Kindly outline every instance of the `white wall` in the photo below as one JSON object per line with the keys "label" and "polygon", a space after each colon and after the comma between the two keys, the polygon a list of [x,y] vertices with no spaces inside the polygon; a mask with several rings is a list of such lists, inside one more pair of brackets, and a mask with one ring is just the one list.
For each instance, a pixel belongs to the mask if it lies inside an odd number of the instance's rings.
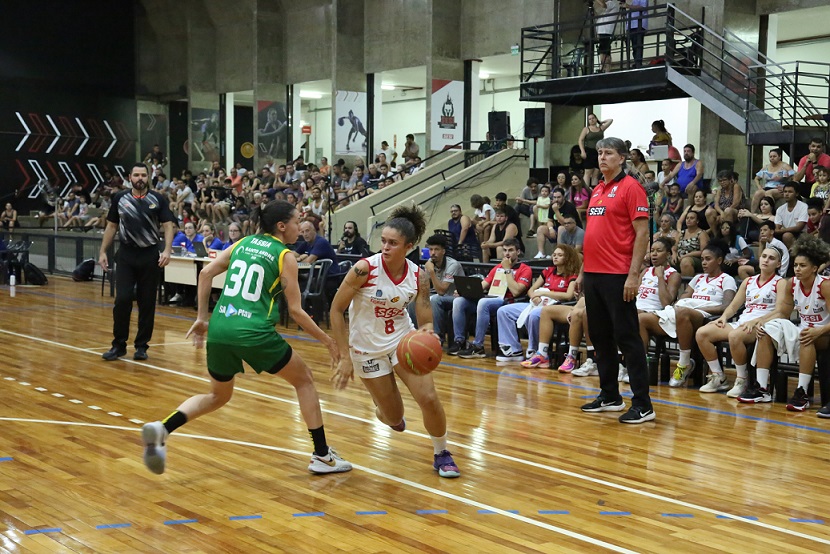
{"label": "white wall", "polygon": [[309,138],[309,158],[315,162],[320,162],[319,158],[315,154],[317,148],[321,148],[323,152],[322,156],[327,157],[330,164],[336,163],[336,159],[332,159],[331,151],[332,129],[331,97],[327,96],[319,100],[302,101],[301,120],[312,126],[312,134]]}
{"label": "white wall", "polygon": [[695,144],[699,150],[700,128],[700,103],[691,98],[672,99],[600,105],[594,111],[601,120],[612,118],[614,122],[606,133],[607,136],[612,136],[631,141],[633,148],[638,148],[645,152],[652,138],[651,123],[662,118],[668,131],[672,135],[673,145],[679,149],[686,143]]}
{"label": "white wall", "polygon": [[[373,153],[380,149],[381,141],[386,140],[392,148],[400,154],[403,152],[406,134],[416,135],[416,141],[420,146],[423,158],[425,145],[423,140],[418,138],[419,134],[424,136],[426,127],[426,98],[424,89],[405,91],[383,91],[381,104],[382,119],[375,133],[375,145],[373,145]],[[399,155],[399,162],[403,161]]]}

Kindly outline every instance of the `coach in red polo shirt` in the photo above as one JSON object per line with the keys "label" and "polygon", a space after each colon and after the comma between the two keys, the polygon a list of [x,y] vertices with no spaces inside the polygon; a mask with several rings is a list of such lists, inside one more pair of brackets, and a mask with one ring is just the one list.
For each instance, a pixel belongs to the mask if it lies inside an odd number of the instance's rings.
{"label": "coach in red polo shirt", "polygon": [[645,255],[648,242],[648,203],[644,188],[636,179],[626,174],[623,168],[628,150],[623,141],[617,138],[604,138],[596,144],[602,178],[594,189],[589,203],[583,247],[584,260],[583,271],[577,285],[584,290],[588,323],[595,350],[600,379],[601,392],[594,401],[581,407],[583,411],[592,413],[625,411],[625,405],[619,391],[618,377],[618,348],[625,357],[633,398],[631,408],[618,419],[623,423],[641,423],[656,419],[649,395],[646,354],[639,336],[638,316],[635,301],[638,290],[640,265]]}

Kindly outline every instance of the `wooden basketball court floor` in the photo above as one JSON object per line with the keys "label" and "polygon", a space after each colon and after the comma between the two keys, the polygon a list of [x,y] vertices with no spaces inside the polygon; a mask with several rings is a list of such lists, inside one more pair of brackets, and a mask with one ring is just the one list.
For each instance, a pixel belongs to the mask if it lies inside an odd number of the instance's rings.
{"label": "wooden basketball court floor", "polygon": [[206,390],[205,351],[197,351],[183,338],[195,314],[192,309],[159,307],[149,362],[128,359],[107,363],[99,358],[111,339],[111,298],[101,295],[100,283],[77,283],[54,277],[45,288],[0,289],[0,547],[3,552],[659,552],[830,552],[830,517],[825,504],[830,490],[827,467],[830,424],[809,413],[787,413],[782,405],[743,406],[720,395],[653,387],[657,422],[634,426],[620,425],[615,414],[585,415],[577,408],[597,393],[597,377],[581,378],[484,360],[467,361],[447,356],[435,376],[450,424],[450,447],[463,473],[459,480],[440,479],[431,467],[432,449],[415,405],[404,391],[409,429],[399,435],[375,420],[371,399],[358,382],[339,393],[329,385],[328,354],[295,327],[282,331],[314,369],[329,440],[355,467],[351,473],[315,477],[306,471],[311,446],[291,389],[278,378],[246,374],[238,379],[236,394],[227,407],[185,426],[168,441],[168,472],[158,477],[143,467],[139,432],[142,422],[163,418],[190,394]]}

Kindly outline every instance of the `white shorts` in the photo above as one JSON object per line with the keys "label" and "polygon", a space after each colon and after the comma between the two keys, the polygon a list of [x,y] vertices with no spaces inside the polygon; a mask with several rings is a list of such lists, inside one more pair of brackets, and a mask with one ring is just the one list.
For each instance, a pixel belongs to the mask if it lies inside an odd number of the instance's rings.
{"label": "white shorts", "polygon": [[393,373],[393,369],[398,363],[396,348],[390,351],[377,353],[365,353],[352,350],[351,354],[355,375],[365,379],[378,378]]}

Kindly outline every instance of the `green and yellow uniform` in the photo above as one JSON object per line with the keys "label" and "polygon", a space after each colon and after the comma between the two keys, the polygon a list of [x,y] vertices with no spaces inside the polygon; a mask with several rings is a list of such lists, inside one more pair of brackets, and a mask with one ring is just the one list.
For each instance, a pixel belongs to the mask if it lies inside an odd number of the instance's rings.
{"label": "green and yellow uniform", "polygon": [[279,319],[278,296],[282,293],[281,276],[284,258],[290,251],[279,239],[267,234],[245,237],[233,245],[223,291],[210,319],[207,338],[207,363],[209,372],[218,380],[228,381],[237,373],[244,372],[242,361],[247,363],[258,373],[263,371],[274,373],[286,365],[290,359],[292,351],[290,346],[274,329]]}

